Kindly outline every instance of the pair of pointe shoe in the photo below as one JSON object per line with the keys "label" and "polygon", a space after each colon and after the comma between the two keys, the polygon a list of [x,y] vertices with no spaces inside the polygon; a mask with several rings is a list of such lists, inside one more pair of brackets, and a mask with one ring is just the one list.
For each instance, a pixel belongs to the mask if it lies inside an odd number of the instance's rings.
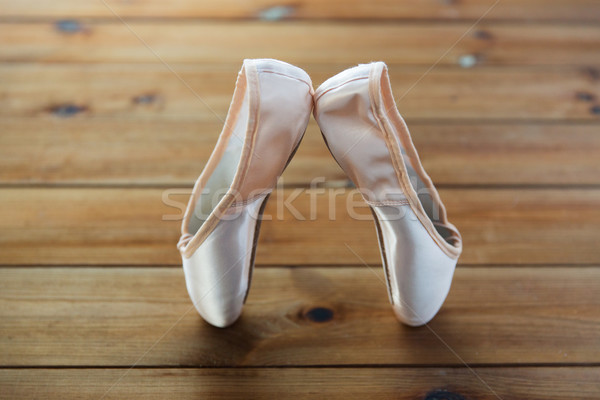
{"label": "pair of pointe shoe", "polygon": [[374,217],[390,300],[397,318],[407,325],[418,326],[429,322],[442,306],[450,287],[456,263],[462,249],[461,235],[448,221],[445,209],[434,185],[422,166],[406,125],[395,105],[385,64],[381,62],[360,65],[342,72],[323,83],[315,92],[308,74],[299,68],[276,59],[245,60],[239,73],[233,98],[222,133],[211,156],[196,183],[183,220],[181,240],[178,245],[182,258],[188,292],[197,310],[206,321],[217,327],[228,327],[240,317],[249,289],[262,211],[272,190],[300,143],[312,110],[332,155],[363,195]]}

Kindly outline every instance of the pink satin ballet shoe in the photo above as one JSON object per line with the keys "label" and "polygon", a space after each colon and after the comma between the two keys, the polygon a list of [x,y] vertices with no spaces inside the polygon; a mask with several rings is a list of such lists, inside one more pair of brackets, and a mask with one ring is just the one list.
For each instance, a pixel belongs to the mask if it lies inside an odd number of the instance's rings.
{"label": "pink satin ballet shoe", "polygon": [[413,326],[423,325],[434,317],[442,305],[449,291],[456,263],[462,249],[462,239],[457,229],[448,221],[445,208],[430,178],[424,170],[412,141],[407,127],[396,107],[391,89],[386,65],[380,61],[351,68],[327,80],[316,90],[314,115],[332,154],[338,163],[360,191],[373,212],[388,289],[388,294],[397,318],[404,323]]}
{"label": "pink satin ballet shoe", "polygon": [[239,318],[249,290],[262,211],[269,195],[299,144],[307,125],[313,105],[313,92],[311,80],[303,70],[281,61],[267,59],[245,60],[238,76],[232,102],[221,134],[213,152],[195,185],[183,220],[181,241],[177,244],[182,256],[187,288],[192,301],[200,315],[209,323],[218,327],[227,327]]}

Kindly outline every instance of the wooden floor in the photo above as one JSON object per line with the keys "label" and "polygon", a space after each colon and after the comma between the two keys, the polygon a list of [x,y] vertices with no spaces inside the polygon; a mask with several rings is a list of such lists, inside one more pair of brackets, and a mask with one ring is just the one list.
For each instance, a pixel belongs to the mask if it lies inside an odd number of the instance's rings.
{"label": "wooden floor", "polygon": [[[600,3],[594,0],[365,1],[361,0],[232,1],[0,0],[0,399],[326,398],[331,399],[600,399]],[[197,315],[188,297],[177,249],[182,207],[219,134],[242,58],[277,57],[309,71],[315,85],[355,63],[382,60],[389,64],[393,88],[425,166],[439,188],[451,218],[464,235],[465,246],[449,297],[438,316],[426,327],[409,328],[395,321],[384,284],[374,227],[364,206],[361,220],[352,219],[344,209],[349,194],[337,195],[334,190],[348,185],[345,175],[329,155],[314,120],[265,212],[275,218],[263,223],[250,295],[240,320],[227,330],[211,327]],[[276,201],[292,197],[316,177],[325,177],[324,192],[316,196],[318,215],[311,217],[311,195],[304,191],[291,203],[301,220],[288,209],[278,219]]]}

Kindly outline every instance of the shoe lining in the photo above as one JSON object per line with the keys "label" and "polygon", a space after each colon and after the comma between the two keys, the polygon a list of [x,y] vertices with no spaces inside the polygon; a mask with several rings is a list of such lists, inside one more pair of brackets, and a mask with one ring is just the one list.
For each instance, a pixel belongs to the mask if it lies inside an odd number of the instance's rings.
{"label": "shoe lining", "polygon": [[[386,68],[382,71],[380,84],[382,99],[382,105],[386,114],[390,117],[394,131],[394,138],[397,142],[401,151],[402,160],[406,169],[412,188],[414,189],[426,215],[432,222],[435,229],[444,240],[451,245],[456,246],[460,240],[458,233],[451,225],[446,224],[447,219],[445,209],[439,198],[438,193],[429,177],[424,170],[422,166],[416,150],[408,133],[408,130],[397,110]],[[407,134],[402,134],[399,130],[405,130]]]}
{"label": "shoe lining", "polygon": [[246,88],[245,74],[241,73],[239,77],[231,107],[218,142],[207,164],[206,171],[208,175],[204,185],[196,189],[200,191],[188,227],[190,234],[194,235],[201,227],[208,218],[224,195],[229,191],[238,168],[245,142],[249,113],[249,92]]}

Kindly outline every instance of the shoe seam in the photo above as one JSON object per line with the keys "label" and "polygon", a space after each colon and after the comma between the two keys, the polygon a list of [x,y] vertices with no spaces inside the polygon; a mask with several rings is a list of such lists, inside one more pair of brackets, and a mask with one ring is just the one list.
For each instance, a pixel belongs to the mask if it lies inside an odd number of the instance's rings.
{"label": "shoe seam", "polygon": [[301,78],[287,74],[276,71],[264,69],[261,69],[257,72],[262,73],[269,73],[282,76],[296,80],[303,83],[307,85],[311,91],[312,93],[314,90],[312,86],[312,82],[308,82],[305,80]]}
{"label": "shoe seam", "polygon": [[393,200],[375,201],[365,200],[365,201],[368,205],[373,206],[399,206],[410,205],[410,203],[408,199],[398,200]]}
{"label": "shoe seam", "polygon": [[267,190],[263,191],[256,195],[245,200],[233,202],[229,207],[230,208],[238,208],[252,203],[259,199],[264,197],[272,192],[272,188],[271,190]]}
{"label": "shoe seam", "polygon": [[369,79],[369,76],[362,76],[346,80],[343,82],[319,92],[319,89],[316,90],[314,101],[315,99],[315,102],[320,99],[323,95],[331,91],[339,88],[349,83],[360,80]]}

